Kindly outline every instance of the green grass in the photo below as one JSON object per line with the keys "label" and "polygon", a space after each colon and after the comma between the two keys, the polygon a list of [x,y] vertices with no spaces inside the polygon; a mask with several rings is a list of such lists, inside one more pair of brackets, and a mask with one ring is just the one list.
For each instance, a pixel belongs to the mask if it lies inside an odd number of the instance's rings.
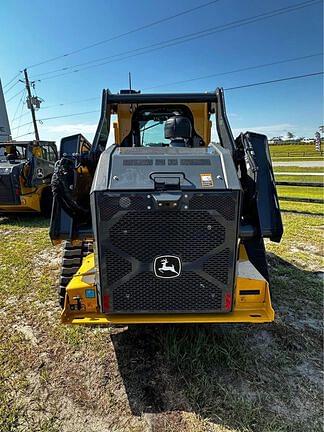
{"label": "green grass", "polygon": [[276,166],[272,168],[275,173],[286,172],[297,172],[308,173],[306,172],[314,173],[318,173],[319,175],[323,175],[324,173],[324,167],[308,167],[288,166]]}
{"label": "green grass", "polygon": [[305,183],[305,182],[316,183],[323,183],[324,181],[324,176],[320,175],[316,176],[309,176],[285,175],[280,175],[280,174],[275,176],[276,181],[296,182],[300,182]]}
{"label": "green grass", "polygon": [[284,211],[299,213],[302,213],[318,215],[324,215],[324,205],[319,203],[308,203],[292,202],[288,201],[280,200],[280,209]]}
{"label": "green grass", "polygon": [[268,325],[229,325],[137,326],[110,329],[60,326],[56,290],[59,270],[60,250],[52,246],[48,238],[48,221],[36,218],[0,219],[1,246],[0,251],[1,316],[0,325],[0,430],[4,432],[55,432],[60,430],[77,431],[147,432],[151,431],[180,432],[321,432],[323,415],[321,370],[322,354],[322,280],[316,275],[324,266],[322,254],[323,222],[321,217],[284,213],[285,234],[281,244],[267,243],[269,253],[273,303],[276,311],[276,321]]}
{"label": "green grass", "polygon": [[277,186],[277,192],[279,197],[297,197],[302,198],[323,199],[324,197],[324,192],[323,188],[319,187],[313,187],[291,186]]}

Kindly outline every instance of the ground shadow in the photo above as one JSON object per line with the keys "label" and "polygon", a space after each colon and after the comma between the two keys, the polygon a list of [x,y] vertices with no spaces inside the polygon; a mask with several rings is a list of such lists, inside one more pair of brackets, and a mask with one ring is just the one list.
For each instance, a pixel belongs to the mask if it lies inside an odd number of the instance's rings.
{"label": "ground shadow", "polygon": [[38,213],[9,213],[3,214],[5,213],[0,213],[0,225],[9,225],[19,227],[33,228],[31,227],[40,228],[44,228],[49,227],[50,223],[50,218],[46,218]]}
{"label": "ground shadow", "polygon": [[[283,385],[290,386],[289,381],[283,384],[283,378],[286,373],[285,365],[296,358],[296,351],[309,349],[295,330],[288,327],[282,329],[282,316],[279,323],[256,325],[186,325],[132,326],[111,336],[115,351],[119,369],[127,394],[130,407],[133,414],[139,416],[145,413],[168,413],[178,411],[192,412],[217,424],[231,428],[240,428],[248,430],[289,430],[297,420],[282,419],[269,405],[272,399],[280,406],[281,397],[285,400],[281,393]],[[314,290],[321,290],[321,282],[315,273],[303,270],[271,254],[270,263],[273,279],[273,297],[277,307],[286,303],[298,293],[297,281],[314,285]],[[299,306],[292,303],[290,307],[291,315],[297,317]],[[280,279],[285,272],[289,275],[289,280],[282,284]],[[286,341],[299,338],[298,346]],[[273,429],[267,427],[272,421]],[[284,287],[285,295],[281,295]],[[287,392],[292,391],[287,387]]]}

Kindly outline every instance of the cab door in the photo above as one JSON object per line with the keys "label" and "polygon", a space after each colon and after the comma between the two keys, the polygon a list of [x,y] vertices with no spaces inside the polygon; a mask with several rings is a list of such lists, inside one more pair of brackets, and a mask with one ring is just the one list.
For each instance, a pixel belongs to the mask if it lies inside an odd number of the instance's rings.
{"label": "cab door", "polygon": [[40,143],[39,146],[33,147],[33,155],[31,163],[32,173],[32,182],[34,186],[44,183],[50,183],[51,179],[54,169],[55,163],[58,159],[56,147],[54,143]]}

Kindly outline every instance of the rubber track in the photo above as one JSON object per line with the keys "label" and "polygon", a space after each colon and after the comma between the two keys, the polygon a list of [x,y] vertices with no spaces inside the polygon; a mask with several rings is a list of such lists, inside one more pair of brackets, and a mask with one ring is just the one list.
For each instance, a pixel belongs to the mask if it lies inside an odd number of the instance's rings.
{"label": "rubber track", "polygon": [[68,284],[71,280],[73,276],[78,270],[82,262],[82,258],[93,252],[93,246],[92,242],[80,242],[80,244],[75,244],[73,245],[71,241],[66,241],[64,245],[64,250],[63,254],[61,272],[60,279],[60,283],[58,291],[59,295],[59,303],[62,309],[64,306],[66,288]]}

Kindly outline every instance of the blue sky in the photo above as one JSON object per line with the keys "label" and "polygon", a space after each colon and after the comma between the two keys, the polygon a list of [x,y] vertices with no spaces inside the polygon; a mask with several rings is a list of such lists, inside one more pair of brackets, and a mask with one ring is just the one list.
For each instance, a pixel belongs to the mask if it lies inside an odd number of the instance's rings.
{"label": "blue sky", "polygon": [[[322,71],[323,58],[319,56],[263,68],[207,78],[182,84],[168,84],[174,82],[297,57],[321,53],[323,49],[323,2],[318,2],[299,10],[176,45],[53,79],[44,79],[56,74],[40,75],[50,71],[135,49],[154,43],[163,41],[256,15],[302,2],[302,0],[219,0],[213,4],[169,21],[61,59],[28,69],[31,79],[42,79],[36,85],[37,94],[44,99],[43,108],[36,114],[39,119],[49,117],[100,110],[101,89],[109,87],[113,93],[128,86],[128,72],[132,71],[133,85],[136,89],[146,89],[158,85],[164,86],[146,91],[167,92],[192,92],[210,91],[219,86],[226,88],[245,84]],[[149,23],[206,3],[208,0],[167,0],[160,2],[145,0],[126,0],[122,2],[106,0],[68,0],[45,1],[1,0],[1,35],[0,76],[4,85],[22,68],[123,33]],[[323,124],[323,76],[318,76],[274,84],[225,92],[229,120],[235,134],[245,130],[260,131],[270,136],[285,135],[289,130],[300,136],[313,136],[319,125]],[[41,138],[58,140],[63,136],[80,132],[91,140],[100,114],[94,113],[51,120],[44,120],[40,127]],[[26,108],[18,106],[21,94],[8,103],[8,111],[10,119],[16,118],[11,127],[18,128],[19,122],[18,117],[26,112]],[[22,88],[23,84],[18,84],[5,95],[8,100]],[[13,131],[13,136],[30,132],[30,124]],[[28,114],[20,119],[21,124],[30,122]],[[89,98],[93,100],[74,103]]]}

